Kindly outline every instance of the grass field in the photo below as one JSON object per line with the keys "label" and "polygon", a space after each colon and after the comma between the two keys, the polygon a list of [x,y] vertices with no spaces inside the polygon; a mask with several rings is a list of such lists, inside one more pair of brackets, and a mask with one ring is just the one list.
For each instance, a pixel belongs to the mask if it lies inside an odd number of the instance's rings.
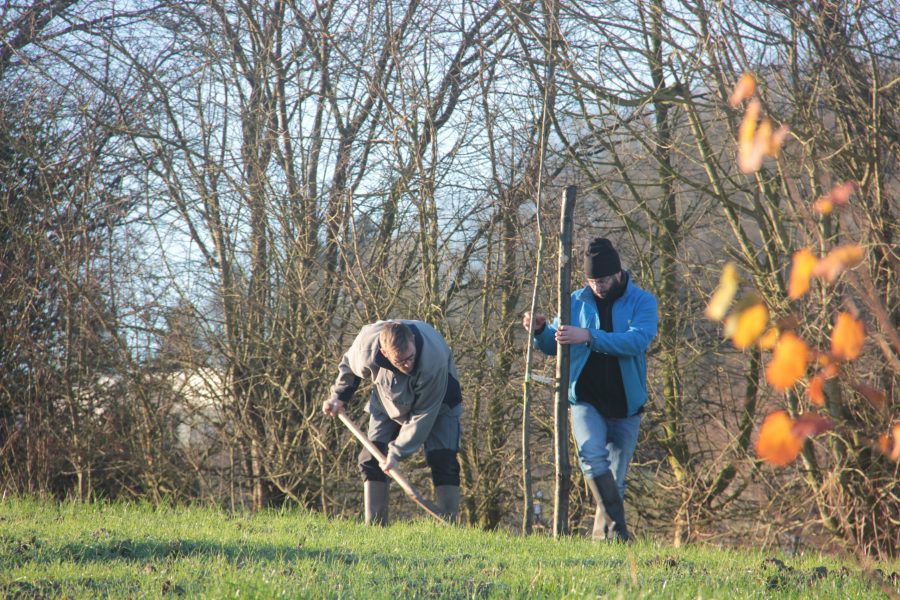
{"label": "grass field", "polygon": [[[234,515],[215,509],[195,507],[176,508],[129,504],[61,504],[7,498],[0,501],[0,598],[99,597],[148,598],[186,596],[216,598],[519,598],[886,598],[900,590],[900,581],[861,571],[858,566],[821,556],[788,557],[752,551],[737,551],[698,546],[676,549],[645,540],[628,546],[591,543],[581,538],[554,539],[543,536],[520,537],[511,534],[447,527],[426,521],[402,522],[383,529],[297,510]],[[879,565],[884,574],[892,574],[897,565]]]}

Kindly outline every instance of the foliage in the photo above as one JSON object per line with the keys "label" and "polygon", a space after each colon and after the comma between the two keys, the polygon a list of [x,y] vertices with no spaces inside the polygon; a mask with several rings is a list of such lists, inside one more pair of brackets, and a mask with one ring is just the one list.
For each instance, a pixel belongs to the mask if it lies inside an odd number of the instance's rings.
{"label": "foliage", "polygon": [[[754,291],[734,305],[732,314],[724,318],[725,334],[738,349],[745,350],[757,345],[763,350],[773,349],[765,371],[766,381],[775,391],[787,393],[790,411],[779,409],[768,414],[761,425],[756,446],[758,457],[781,468],[796,461],[808,438],[840,428],[850,432],[858,447],[848,459],[859,464],[859,476],[879,489],[888,499],[886,503],[876,502],[882,518],[893,524],[897,524],[897,487],[890,474],[897,473],[897,466],[861,457],[866,448],[879,450],[886,460],[898,463],[889,434],[873,435],[870,423],[861,420],[859,408],[841,405],[842,400],[836,390],[826,391],[826,381],[841,377],[874,408],[883,420],[882,429],[890,429],[897,416],[892,414],[884,393],[859,380],[853,363],[862,356],[866,337],[860,308],[838,312],[831,328],[829,351],[812,347],[800,337],[800,329],[808,327],[798,315],[799,309],[770,296],[769,300],[773,305],[795,311],[772,319],[760,295]],[[799,303],[811,290],[811,280],[821,281],[823,302],[837,302],[840,296],[836,288],[841,275],[863,265],[865,256],[861,244],[847,243],[832,248],[821,259],[808,247],[794,252],[786,289],[788,299]],[[853,192],[860,188],[855,181],[839,183],[812,204],[813,211],[824,216],[851,209]],[[721,320],[737,291],[735,266],[728,264],[705,312],[710,319]],[[760,118],[760,104],[755,95],[755,77],[746,72],[737,82],[731,98],[734,106],[750,97],[741,128],[755,129]],[[869,531],[856,544],[893,556],[900,541],[893,533],[879,535]],[[806,397],[824,414],[815,411],[799,413],[793,389],[806,378],[811,366],[819,369],[807,379]],[[823,466],[808,446],[807,464],[841,473],[847,466],[836,462]],[[768,156],[778,158],[784,138],[776,139],[770,130],[765,141]],[[875,318],[889,310],[870,295],[863,299],[864,306]],[[900,337],[892,322],[882,323],[887,340],[896,340]],[[753,173],[763,165],[761,155],[750,158],[752,168],[741,168],[746,173]],[[888,361],[900,353],[900,344],[882,349]],[[738,156],[753,150],[740,146]],[[740,133],[738,145],[749,144]],[[834,532],[848,533],[835,523]],[[772,331],[771,339],[762,338],[765,331]],[[810,314],[810,321],[823,316]],[[861,498],[864,504],[872,499]]]}

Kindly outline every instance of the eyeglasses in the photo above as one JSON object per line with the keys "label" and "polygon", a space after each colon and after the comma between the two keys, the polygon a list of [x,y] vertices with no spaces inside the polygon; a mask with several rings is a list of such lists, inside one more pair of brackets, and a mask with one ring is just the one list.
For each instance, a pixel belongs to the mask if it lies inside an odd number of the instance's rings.
{"label": "eyeglasses", "polygon": [[614,283],[619,273],[614,274],[594,279],[590,278],[587,279],[588,283],[594,286],[607,287],[613,283]]}
{"label": "eyeglasses", "polygon": [[416,355],[415,351],[413,353],[404,358],[400,359],[394,359],[392,362],[396,365],[404,365],[411,364],[414,362]]}

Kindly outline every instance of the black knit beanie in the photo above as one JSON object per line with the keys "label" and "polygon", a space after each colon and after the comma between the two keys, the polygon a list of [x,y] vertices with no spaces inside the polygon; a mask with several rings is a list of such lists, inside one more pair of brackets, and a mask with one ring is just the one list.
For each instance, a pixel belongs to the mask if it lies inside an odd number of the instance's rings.
{"label": "black knit beanie", "polygon": [[621,269],[621,265],[619,256],[609,239],[597,237],[587,243],[584,252],[584,268],[585,276],[589,279],[597,279],[618,273]]}

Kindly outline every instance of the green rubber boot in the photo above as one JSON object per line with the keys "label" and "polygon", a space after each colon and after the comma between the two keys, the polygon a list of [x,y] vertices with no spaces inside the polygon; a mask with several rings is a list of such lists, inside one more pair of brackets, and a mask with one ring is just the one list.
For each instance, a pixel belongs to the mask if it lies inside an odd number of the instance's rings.
{"label": "green rubber boot", "polygon": [[387,526],[389,518],[389,482],[369,481],[364,481],[365,524],[372,525]]}

